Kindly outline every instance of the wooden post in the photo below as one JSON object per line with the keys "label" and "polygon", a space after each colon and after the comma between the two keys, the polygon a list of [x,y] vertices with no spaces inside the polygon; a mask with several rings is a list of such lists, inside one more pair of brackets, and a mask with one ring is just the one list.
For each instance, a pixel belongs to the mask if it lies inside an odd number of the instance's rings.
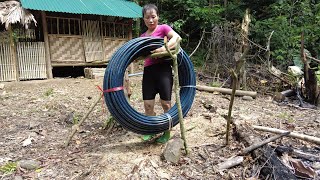
{"label": "wooden post", "polygon": [[[133,22],[131,18],[129,21],[129,25],[128,38],[130,40],[133,38],[132,31]],[[135,67],[134,62],[132,62],[129,66],[129,73],[132,74],[134,73],[134,65]]]}
{"label": "wooden post", "polygon": [[100,32],[102,47],[102,56],[103,54],[102,62],[104,60],[106,56],[105,53],[104,40],[104,36],[103,31],[104,33],[103,24],[102,16],[100,14]]}
{"label": "wooden post", "polygon": [[45,51],[46,66],[47,76],[48,79],[52,79],[53,78],[52,69],[50,54],[49,43],[48,33],[46,17],[46,13],[43,11],[41,11],[41,15],[43,30],[44,39]]}
{"label": "wooden post", "polygon": [[11,24],[10,23],[8,30],[9,30],[10,42],[11,55],[12,57],[15,71],[16,81],[19,81],[19,66],[18,61],[16,48],[13,36],[13,33]]}
{"label": "wooden post", "polygon": [[230,125],[232,120],[231,117],[232,119],[231,115],[234,101],[235,95],[236,90],[238,81],[237,82],[238,78],[237,75],[233,69],[231,69],[230,74],[231,72],[232,80],[232,89],[231,100],[230,100],[228,113],[227,120],[226,139],[226,145],[230,144],[229,143],[229,138],[230,132],[229,134],[230,129]]}

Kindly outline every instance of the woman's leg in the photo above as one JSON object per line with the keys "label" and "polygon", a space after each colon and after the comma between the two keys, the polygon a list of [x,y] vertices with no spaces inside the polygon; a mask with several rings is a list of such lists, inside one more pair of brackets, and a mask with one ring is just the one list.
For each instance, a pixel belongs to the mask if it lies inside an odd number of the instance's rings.
{"label": "woman's leg", "polygon": [[154,111],[155,100],[154,99],[152,100],[144,100],[145,115],[150,116],[155,116],[156,114]]}
{"label": "woman's leg", "polygon": [[170,110],[171,106],[171,101],[169,100],[170,101],[160,99],[161,105],[165,114],[167,112]]}

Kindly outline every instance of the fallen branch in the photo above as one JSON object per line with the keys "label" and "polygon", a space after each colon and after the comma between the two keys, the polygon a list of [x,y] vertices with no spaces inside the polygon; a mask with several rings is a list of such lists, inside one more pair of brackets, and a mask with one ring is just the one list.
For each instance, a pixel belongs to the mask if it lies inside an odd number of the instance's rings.
{"label": "fallen branch", "polygon": [[218,166],[218,169],[219,171],[231,168],[240,164],[244,161],[244,160],[243,156],[237,156],[235,157],[229,158],[227,161],[220,163],[216,166]]}
{"label": "fallen branch", "polygon": [[274,136],[260,142],[252,145],[242,150],[242,153],[241,151],[240,155],[244,155],[262,146],[266,144],[274,141],[284,136],[286,136],[291,132],[286,132],[284,133],[283,133],[279,135]]}
{"label": "fallen branch", "polygon": [[204,37],[205,31],[206,30],[203,30],[202,35],[195,49],[194,50],[189,56],[190,57],[196,52],[200,45]]}
{"label": "fallen branch", "polygon": [[75,134],[76,132],[80,127],[80,126],[86,119],[89,115],[100,100],[103,96],[103,93],[101,93],[94,103],[91,106],[86,114],[81,120],[80,122],[79,120],[79,123],[72,126],[72,131],[70,135],[66,141],[64,145],[64,147],[67,147],[69,144],[72,138]]}
{"label": "fallen branch", "polygon": [[[196,87],[198,90],[210,92],[219,92],[225,94],[232,94],[232,89],[224,88],[213,87],[205,86],[201,86],[197,85]],[[257,92],[251,91],[236,90],[235,93],[236,96],[250,96],[254,98],[256,98],[257,94]]]}
{"label": "fallen branch", "polygon": [[281,134],[288,132],[290,132],[287,136],[303,140],[314,143],[320,145],[320,138],[319,138],[312,136],[301,134],[294,132],[292,132],[284,130],[273,128],[266,127],[260,126],[254,126],[256,125],[252,126],[255,130],[265,131],[266,132],[270,132],[274,133]]}

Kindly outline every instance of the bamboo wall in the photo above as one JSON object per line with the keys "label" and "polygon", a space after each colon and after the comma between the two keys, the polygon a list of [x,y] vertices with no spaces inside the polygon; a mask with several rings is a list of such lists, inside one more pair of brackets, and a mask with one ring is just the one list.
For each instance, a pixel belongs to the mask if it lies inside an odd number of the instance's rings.
{"label": "bamboo wall", "polygon": [[114,53],[115,53],[115,51],[125,43],[127,42],[127,39],[122,39],[108,38],[104,38],[104,48],[105,60],[109,61]]}
{"label": "bamboo wall", "polygon": [[50,56],[53,66],[66,66],[70,65],[74,66],[81,65],[88,65],[92,63],[104,63],[108,61],[116,50],[126,42],[129,40],[129,34],[130,24],[126,22],[122,23],[116,22],[110,22],[102,20],[86,20],[74,17],[72,18],[65,18],[61,17],[47,16],[50,52]]}
{"label": "bamboo wall", "polygon": [[6,42],[0,42],[0,81],[13,81],[17,79],[16,76],[14,60],[13,60],[11,52],[10,44]]}
{"label": "bamboo wall", "polygon": [[18,42],[17,45],[17,51],[18,63],[20,80],[40,79],[44,79],[47,78],[46,71],[45,50],[44,46],[44,42]]}
{"label": "bamboo wall", "polygon": [[82,36],[78,36],[58,35],[49,35],[49,39],[50,51],[51,60],[54,64],[55,62],[60,63],[70,63],[71,65],[78,62],[84,62],[85,60],[83,47]]}
{"label": "bamboo wall", "polygon": [[88,20],[82,22],[83,28],[83,32],[84,46],[85,52],[86,62],[103,61],[103,53],[102,40],[102,36],[100,30],[100,22],[98,21],[94,21]]}

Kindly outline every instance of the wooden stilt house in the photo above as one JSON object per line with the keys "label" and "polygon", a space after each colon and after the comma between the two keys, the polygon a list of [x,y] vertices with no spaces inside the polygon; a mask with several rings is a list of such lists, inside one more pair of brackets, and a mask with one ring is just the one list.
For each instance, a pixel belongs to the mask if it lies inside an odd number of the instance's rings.
{"label": "wooden stilt house", "polygon": [[[20,22],[24,19],[23,13],[28,12],[34,15],[36,24],[28,22],[28,29],[16,23],[12,23],[8,30],[4,25],[0,26],[0,81],[7,81],[52,78],[52,68],[64,66],[96,66],[105,65],[115,51],[124,43],[132,38],[132,23],[134,18],[140,18],[142,8],[133,2],[126,0],[25,0],[20,0],[19,4],[24,11],[21,13]],[[0,18],[4,24],[4,20]]]}

